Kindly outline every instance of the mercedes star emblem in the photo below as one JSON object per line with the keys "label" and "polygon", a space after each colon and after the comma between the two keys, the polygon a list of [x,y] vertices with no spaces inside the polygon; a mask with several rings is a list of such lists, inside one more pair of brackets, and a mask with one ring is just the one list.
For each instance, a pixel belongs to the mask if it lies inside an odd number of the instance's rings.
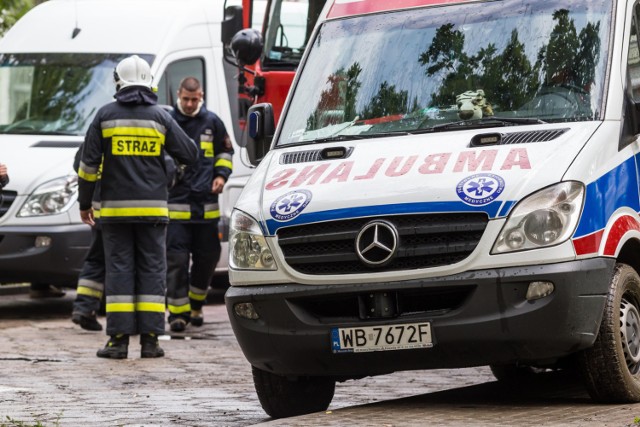
{"label": "mercedes star emblem", "polygon": [[379,220],[374,220],[362,227],[357,235],[355,244],[358,257],[366,264],[370,266],[381,266],[386,264],[393,258],[397,251],[398,245],[398,234],[394,225],[388,222]]}

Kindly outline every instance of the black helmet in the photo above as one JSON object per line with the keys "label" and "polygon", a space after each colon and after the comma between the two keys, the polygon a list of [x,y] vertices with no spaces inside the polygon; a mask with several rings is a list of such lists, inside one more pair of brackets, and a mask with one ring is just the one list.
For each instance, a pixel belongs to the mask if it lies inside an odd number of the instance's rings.
{"label": "black helmet", "polygon": [[234,55],[240,64],[241,65],[252,65],[259,59],[263,48],[263,41],[262,36],[259,31],[249,28],[251,29],[244,29],[235,34],[231,40],[231,44],[230,45]]}

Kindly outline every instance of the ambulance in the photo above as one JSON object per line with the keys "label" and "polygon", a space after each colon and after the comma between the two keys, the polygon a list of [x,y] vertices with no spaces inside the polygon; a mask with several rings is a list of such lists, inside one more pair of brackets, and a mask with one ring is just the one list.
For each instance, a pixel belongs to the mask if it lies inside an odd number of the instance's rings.
{"label": "ambulance", "polygon": [[[94,115],[101,106],[112,101],[115,90],[113,71],[118,61],[135,53],[150,63],[160,104],[173,105],[180,80],[188,75],[196,76],[203,84],[207,108],[220,116],[233,138],[234,110],[231,106],[237,86],[234,67],[224,67],[222,34],[225,24],[224,3],[210,0],[49,0],[33,8],[10,29],[0,41],[0,162],[8,166],[10,182],[0,193],[0,283],[23,282],[47,283],[74,287],[90,242],[90,228],[80,221],[77,203],[77,176],[72,167],[74,156]],[[219,199],[223,224],[252,169],[239,158],[240,148],[235,145],[234,171]],[[227,259],[223,256],[217,271],[226,276]]]}
{"label": "ambulance", "polygon": [[230,286],[225,300],[235,335],[252,369],[257,394],[266,413],[277,418],[325,410],[332,400],[336,382],[400,371],[489,365],[499,381],[519,380],[543,370],[563,369],[579,371],[593,400],[603,402],[640,402],[640,194],[639,190],[640,68],[638,37],[640,2],[613,0],[332,0],[325,5],[303,57],[277,127],[270,104],[254,105],[249,111],[247,153],[257,168],[238,200],[230,220]]}

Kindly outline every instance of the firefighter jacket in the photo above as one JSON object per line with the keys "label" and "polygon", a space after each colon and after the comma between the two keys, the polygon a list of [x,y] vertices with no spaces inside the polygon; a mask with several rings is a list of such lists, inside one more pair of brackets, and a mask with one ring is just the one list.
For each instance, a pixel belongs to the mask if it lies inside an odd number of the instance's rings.
{"label": "firefighter jacket", "polygon": [[208,111],[203,104],[198,113],[193,117],[182,114],[176,106],[171,114],[184,130],[196,143],[199,148],[199,156],[197,164],[191,167],[185,168],[183,175],[171,190],[169,197],[170,220],[176,220],[192,222],[202,222],[219,219],[220,214],[217,194],[212,193],[212,184],[215,177],[220,176],[227,180],[232,172],[232,156],[234,152],[229,136],[221,119],[215,113]]}
{"label": "firefighter jacket", "polygon": [[164,155],[165,151],[182,164],[191,165],[197,161],[198,151],[194,143],[164,109],[157,105],[157,96],[147,88],[139,86],[131,86],[118,91],[115,102],[103,106],[97,113],[85,137],[79,169],[79,194],[78,199],[81,211],[91,207],[92,195],[101,169],[101,185],[99,199],[101,203],[100,218],[102,222],[168,222],[168,173]]}

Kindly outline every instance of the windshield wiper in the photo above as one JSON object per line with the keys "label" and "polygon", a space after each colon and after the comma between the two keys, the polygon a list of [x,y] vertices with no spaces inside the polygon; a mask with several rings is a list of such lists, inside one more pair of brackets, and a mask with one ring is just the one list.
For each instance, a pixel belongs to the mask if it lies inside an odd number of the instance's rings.
{"label": "windshield wiper", "polygon": [[316,143],[329,142],[340,141],[344,141],[360,139],[364,139],[365,137],[366,136],[358,135],[353,134],[355,135],[345,134],[347,135],[337,135],[319,138],[311,140],[311,142]]}
{"label": "windshield wiper", "polygon": [[418,129],[415,131],[437,131],[464,128],[503,126],[509,126],[533,124],[545,124],[546,122],[537,118],[524,118],[498,117],[493,116],[477,119],[456,121],[456,122],[445,123],[422,129]]}

